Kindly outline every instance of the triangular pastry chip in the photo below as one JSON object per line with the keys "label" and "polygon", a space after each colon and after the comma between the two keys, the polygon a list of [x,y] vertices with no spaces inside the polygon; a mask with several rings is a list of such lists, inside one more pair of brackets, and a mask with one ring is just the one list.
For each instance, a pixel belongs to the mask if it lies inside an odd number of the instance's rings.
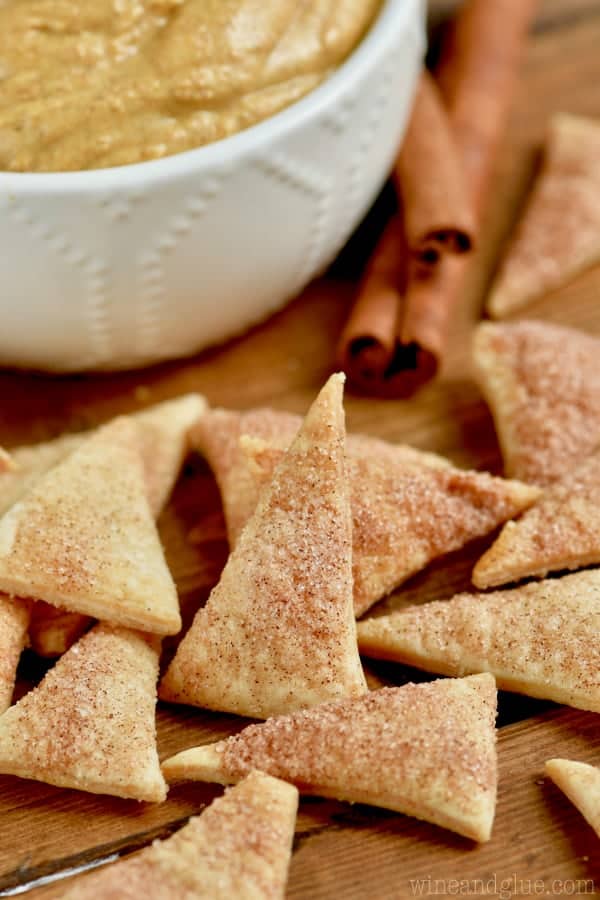
{"label": "triangular pastry chip", "polygon": [[547,141],[544,164],[535,185],[527,208],[518,226],[487,303],[487,313],[496,318],[501,318],[556,289],[582,271],[600,261],[600,122],[560,113],[552,118]]}
{"label": "triangular pastry chip", "polygon": [[600,339],[572,329],[541,322],[525,321],[504,324],[482,323],[476,328],[473,349],[475,372],[483,393],[491,408],[503,454],[507,474],[544,487],[563,476],[595,450],[600,442]]}
{"label": "triangular pastry chip", "polygon": [[[229,542],[232,548],[242,528],[249,517],[247,510],[248,503],[240,505],[238,487],[239,469],[244,476],[247,463],[240,457],[239,440],[242,435],[248,435],[265,440],[272,446],[287,451],[302,425],[302,418],[296,415],[267,408],[256,408],[243,413],[222,409],[209,410],[193,430],[192,441],[201,454],[206,458],[218,484],[222,500]],[[250,507],[250,514],[254,508],[254,502]]]}
{"label": "triangular pastry chip", "polygon": [[600,450],[598,450],[561,481],[550,486],[540,501],[517,521],[507,523],[492,546],[477,563],[473,572],[473,584],[482,589],[532,576],[543,577],[550,571],[573,570],[600,563]]}
{"label": "triangular pastry chip", "polygon": [[184,751],[163,763],[163,772],[168,781],[188,779],[226,783],[237,782],[254,767],[298,785],[301,792],[354,802],[367,803],[424,819],[478,841],[489,840],[494,815],[497,783],[495,737],[496,693],[494,681],[488,674],[464,679],[443,679],[429,683],[377,690],[357,699],[337,701],[247,727],[233,738]]}
{"label": "triangular pastry chip", "polygon": [[547,761],[545,767],[546,773],[577,808],[600,838],[600,769],[589,764],[563,759],[556,758]]}
{"label": "triangular pastry chip", "polygon": [[176,634],[181,626],[176,590],[168,570],[148,501],[136,424],[130,420],[119,419],[98,430],[61,463],[36,482],[26,495],[10,509],[0,521],[0,589],[10,594],[40,599],[67,610],[82,613],[123,625],[161,634]]}
{"label": "triangular pastry chip", "polygon": [[[347,439],[347,463],[353,523],[353,554],[354,608],[357,616],[437,557],[459,548],[530,506],[541,494],[536,488],[494,477],[486,473],[459,470],[441,457],[403,445],[393,445],[377,439],[359,435],[349,435]],[[250,414],[218,413],[214,420],[213,438],[219,433],[236,434],[238,444],[236,450],[228,443],[221,457],[213,456],[218,468],[230,540],[234,544],[256,505],[261,490],[270,480],[285,451],[281,446],[287,434],[288,416],[273,412],[269,416],[257,410],[252,418]],[[273,443],[261,436],[270,429],[278,435]],[[281,429],[276,431],[275,422],[279,415],[283,415]],[[210,412],[201,426],[207,428],[214,414]],[[239,433],[244,428],[248,431],[240,438]]]}
{"label": "triangular pastry chip", "polygon": [[[200,394],[191,394],[150,407],[132,416],[138,425],[149,503],[155,518],[159,515],[174,485],[189,445],[189,432],[206,410],[206,402]],[[48,657],[60,656],[88,629],[92,621],[89,617],[76,613],[69,613],[39,601],[34,607],[29,633],[32,649],[41,656]],[[78,447],[85,438],[79,435],[63,437],[37,447],[23,447],[17,449],[17,458],[21,460],[20,473],[23,473],[23,494],[42,473]],[[13,479],[12,494],[15,503],[17,499],[18,486]]]}
{"label": "triangular pastry chip", "polygon": [[440,674],[453,675],[488,671],[495,676],[498,687],[600,713],[600,645],[597,638],[600,628],[600,569],[529,584],[518,588],[486,594],[460,594],[447,601],[436,601],[403,609],[358,623],[359,648],[366,656],[397,661]]}
{"label": "triangular pastry chip", "polygon": [[166,787],[160,771],[156,747],[155,728],[156,682],[158,672],[159,640],[140,633],[99,624],[61,657],[40,683],[0,717],[0,772],[64,787],[149,801],[163,801],[166,795]]}
{"label": "triangular pastry chip", "polygon": [[10,598],[0,592],[0,715],[11,705],[16,672],[20,657],[26,643],[31,606],[30,602]]}
{"label": "triangular pastry chip", "polygon": [[191,818],[185,826],[167,840],[159,841],[132,856],[77,879],[73,887],[62,895],[64,900],[101,900],[111,898],[144,898],[148,900],[252,900],[284,900],[298,801],[298,792],[295,787],[256,770],[235,787],[228,788],[223,796],[217,799],[199,816]]}
{"label": "triangular pastry chip", "polygon": [[356,629],[352,607],[351,522],[344,453],[343,375],[332,375],[309,411],[301,430],[280,464],[226,564],[220,580],[183,639],[161,685],[160,698],[261,718],[317,704],[326,700],[365,693],[366,685],[356,645]]}

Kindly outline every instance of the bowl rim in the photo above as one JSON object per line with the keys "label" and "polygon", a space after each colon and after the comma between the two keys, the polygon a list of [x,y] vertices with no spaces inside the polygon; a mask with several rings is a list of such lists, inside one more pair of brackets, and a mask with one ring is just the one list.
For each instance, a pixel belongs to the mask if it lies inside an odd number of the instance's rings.
{"label": "bowl rim", "polygon": [[0,189],[16,191],[53,193],[78,190],[113,189],[149,181],[160,181],[200,170],[228,166],[252,153],[269,141],[301,127],[324,110],[332,106],[349,85],[359,80],[370,67],[378,48],[384,47],[399,30],[408,31],[415,24],[414,19],[418,14],[422,18],[422,0],[383,0],[382,7],[367,33],[348,57],[331,76],[306,95],[277,113],[237,133],[205,145],[156,159],[112,167],[61,172],[10,172],[0,169]]}

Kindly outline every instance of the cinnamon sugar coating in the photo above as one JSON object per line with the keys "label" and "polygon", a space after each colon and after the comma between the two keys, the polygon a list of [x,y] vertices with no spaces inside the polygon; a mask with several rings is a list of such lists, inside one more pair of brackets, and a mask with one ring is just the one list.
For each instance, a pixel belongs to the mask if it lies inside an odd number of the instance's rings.
{"label": "cinnamon sugar coating", "polygon": [[523,514],[519,520],[507,523],[492,546],[477,563],[473,572],[473,583],[480,588],[486,588],[532,576],[544,577],[548,572],[579,568],[600,563],[600,450],[598,450],[560,481],[550,486],[537,504]]}
{"label": "cinnamon sugar coating", "polygon": [[356,645],[356,631],[352,605],[351,522],[344,453],[343,376],[333,375],[312,405],[300,432],[277,469],[254,514],[229,557],[220,580],[184,638],[160,686],[161,698],[260,718],[316,704],[332,698],[359,695],[367,689]]}
{"label": "cinnamon sugar coating", "polygon": [[544,163],[535,185],[528,205],[516,231],[487,302],[487,311],[494,317],[501,318],[566,283],[581,271],[600,260],[600,123],[596,120],[557,113],[551,120],[547,141]]}
{"label": "cinnamon sugar coating", "polygon": [[118,419],[94,433],[61,463],[45,474],[0,520],[0,589],[11,594],[41,599],[67,610],[158,633],[176,633],[181,625],[176,591],[165,561],[157,530],[148,503],[137,426],[129,419]]}
{"label": "cinnamon sugar coating", "polygon": [[[424,684],[377,690],[357,699],[333,702],[247,727],[238,734],[216,744],[185,751],[162,765],[168,780],[199,777],[203,780],[238,781],[255,767],[296,784],[302,792],[380,806],[424,819],[480,841],[489,839],[494,813],[497,781],[495,739],[496,692],[493,678],[486,675],[463,679],[446,679]],[[202,763],[212,758],[212,767]]]}
{"label": "cinnamon sugar coating", "polygon": [[64,900],[101,900],[105,898],[161,900],[196,900],[202,898],[223,900],[283,900],[294,832],[298,795],[295,788],[260,772],[251,772],[241,784],[226,790],[223,797],[217,799],[199,816],[191,818],[187,824],[167,840],[157,841],[142,851],[80,879],[64,895]]}
{"label": "cinnamon sugar coating", "polygon": [[[200,394],[189,394],[148,408],[130,417],[136,422],[149,504],[154,517],[158,517],[173,487],[190,444],[189,433],[206,409],[206,402]],[[89,628],[93,619],[78,613],[69,613],[40,601],[35,605],[29,630],[31,646],[40,656],[53,657],[61,655]],[[20,486],[14,478],[11,482],[11,496],[14,503],[46,471],[79,446],[86,437],[79,435],[67,435],[45,444],[18,448],[16,452],[21,480]],[[0,480],[0,488],[5,486]]]}
{"label": "cinnamon sugar coating", "polygon": [[490,672],[495,676],[498,687],[600,713],[600,645],[597,637],[600,630],[600,570],[592,570],[488,594],[459,594],[448,601],[437,601],[396,611],[389,615],[367,620],[358,624],[358,636],[361,652],[368,656],[393,660],[442,674],[461,675],[471,672]]}
{"label": "cinnamon sugar coating", "polygon": [[160,801],[165,799],[166,789],[160,770],[156,748],[155,711],[159,648],[158,640],[124,629],[99,624],[61,657],[40,683],[0,717],[0,772],[42,781],[59,786],[141,800]]}
{"label": "cinnamon sugar coating", "polygon": [[31,606],[30,602],[12,598],[0,593],[0,714],[4,712],[11,704],[17,668],[22,651],[26,643]]}
{"label": "cinnamon sugar coating", "polygon": [[[350,489],[353,531],[352,545],[355,613],[359,617],[373,604],[436,558],[461,547],[469,541],[485,534],[532,504],[539,497],[539,491],[529,486],[496,478],[486,473],[459,470],[441,457],[403,445],[393,445],[377,439],[359,435],[349,435],[347,441],[347,466]],[[251,415],[230,413],[213,419],[212,436],[219,435],[227,449],[218,458],[211,454],[222,487],[230,540],[234,543],[255,508],[262,488],[269,482],[285,451],[281,445],[285,440],[288,420],[285,414],[257,410]],[[208,414],[203,427],[208,431],[213,412]],[[253,429],[239,438],[242,428]],[[280,416],[282,425],[276,433],[276,424]],[[278,436],[273,441],[268,436],[269,432]]]}
{"label": "cinnamon sugar coating", "polygon": [[572,329],[536,321],[523,321],[504,324],[481,323],[475,331],[473,353],[476,377],[493,413],[507,473],[511,476],[544,487],[561,478],[591,453],[600,444],[600,339]]}
{"label": "cinnamon sugar coating", "polygon": [[552,759],[547,761],[545,767],[546,773],[565,794],[578,809],[600,838],[600,769],[584,763],[563,759]]}

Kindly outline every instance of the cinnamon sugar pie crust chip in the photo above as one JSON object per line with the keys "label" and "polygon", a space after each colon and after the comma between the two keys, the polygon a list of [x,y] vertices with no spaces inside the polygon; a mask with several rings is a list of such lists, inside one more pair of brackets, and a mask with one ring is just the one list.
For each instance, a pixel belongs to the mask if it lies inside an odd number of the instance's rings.
{"label": "cinnamon sugar pie crust chip", "polygon": [[99,624],[68,650],[48,672],[40,684],[0,716],[0,772],[64,787],[146,801],[163,801],[166,796],[166,786],[160,770],[156,747],[155,712],[159,649],[158,639],[125,629]]}
{"label": "cinnamon sugar pie crust chip", "polygon": [[564,284],[585,269],[600,261],[600,121],[558,113],[551,119],[544,164],[534,187],[529,204],[519,224],[487,303],[487,312],[495,318],[502,318]]}
{"label": "cinnamon sugar pie crust chip", "polygon": [[559,788],[578,809],[600,838],[600,768],[580,762],[556,758],[547,761],[545,767],[546,773]]}
{"label": "cinnamon sugar pie crust chip", "polygon": [[550,486],[538,503],[524,513],[520,519],[507,523],[494,543],[476,564],[473,573],[473,584],[483,589],[533,576],[544,577],[550,571],[573,570],[600,563],[600,450],[597,451],[560,481]]}
{"label": "cinnamon sugar pie crust chip", "polygon": [[331,376],[309,411],[300,432],[281,461],[226,564],[220,580],[184,638],[162,682],[160,692],[161,699],[262,718],[317,704],[329,699],[360,695],[367,690],[358,652],[352,602],[351,521],[344,453],[343,375]]}
{"label": "cinnamon sugar pie crust chip", "polygon": [[303,793],[374,805],[420,818],[478,841],[489,840],[495,811],[497,776],[495,736],[496,692],[493,678],[487,674],[463,679],[443,679],[429,683],[377,690],[358,698],[335,701],[248,727],[236,735],[217,743],[188,749],[163,763],[163,772],[169,782],[189,779],[234,784],[255,767],[297,785]]}
{"label": "cinnamon sugar pie crust chip", "polygon": [[[459,470],[441,457],[403,445],[393,445],[377,439],[359,435],[349,435],[347,439],[347,464],[353,525],[354,612],[359,617],[375,603],[434,559],[459,548],[477,537],[484,535],[530,506],[541,494],[535,487],[494,477],[486,473]],[[291,425],[290,417],[271,411],[256,410],[251,414],[209,413],[200,426],[209,461],[214,466],[222,492],[230,540],[233,545],[255,508],[261,491],[270,480],[285,451],[284,447]],[[281,415],[281,429],[277,432],[276,423]],[[213,449],[219,443],[220,454]]]}
{"label": "cinnamon sugar pie crust chip", "polygon": [[30,617],[31,603],[17,598],[12,598],[0,593],[0,715],[11,705],[17,668],[22,651],[26,645],[28,628]]}
{"label": "cinnamon sugar pie crust chip", "polygon": [[436,601],[403,609],[358,623],[359,648],[365,656],[396,661],[437,673],[455,676],[478,672],[492,672],[500,688],[600,713],[600,570],[592,570],[487,594],[459,594],[447,601]]}
{"label": "cinnamon sugar pie crust chip", "polygon": [[161,634],[175,634],[181,627],[177,594],[165,561],[156,526],[149,506],[137,426],[132,420],[117,419],[95,432],[61,463],[45,474],[0,520],[0,589],[10,594],[40,599],[64,609],[127,626]]}
{"label": "cinnamon sugar pie crust chip", "polygon": [[562,478],[594,451],[600,443],[600,339],[573,329],[537,321],[525,320],[513,323],[482,323],[474,330],[473,357],[476,377],[493,414],[507,475],[544,487]]}
{"label": "cinnamon sugar pie crust chip", "polygon": [[223,900],[284,900],[298,801],[298,790],[291,785],[256,770],[214,802],[200,815],[193,817],[174,836],[157,842],[130,857],[78,879],[72,889],[65,892],[62,900],[99,900],[118,897],[152,900],[196,900],[200,898]]}
{"label": "cinnamon sugar pie crust chip", "polygon": [[[137,423],[144,468],[145,480],[149,503],[154,517],[159,516],[170,494],[190,445],[189,437],[192,427],[197,424],[207,407],[205,399],[200,394],[188,394],[150,407],[129,417]],[[41,656],[52,658],[61,655],[90,627],[92,620],[87,616],[77,613],[70,613],[39,601],[34,608],[29,630],[32,649]],[[63,455],[79,446],[84,438],[75,435],[72,439],[59,438],[51,444],[39,445],[37,455],[35,447],[19,448],[17,453],[24,456],[26,462],[37,464],[42,460],[52,465],[53,451],[57,451],[56,463],[62,458],[61,451],[65,451]]]}

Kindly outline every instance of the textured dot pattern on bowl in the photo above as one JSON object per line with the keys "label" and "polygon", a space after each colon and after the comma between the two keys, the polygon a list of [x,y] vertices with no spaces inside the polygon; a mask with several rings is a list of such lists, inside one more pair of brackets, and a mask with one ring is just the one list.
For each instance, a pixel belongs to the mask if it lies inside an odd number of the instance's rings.
{"label": "textured dot pattern on bowl", "polygon": [[223,141],[165,159],[112,169],[58,174],[0,174],[0,243],[3,275],[0,302],[0,365],[59,371],[131,368],[190,354],[242,332],[287,302],[332,261],[364,214],[387,175],[405,127],[424,50],[424,0],[387,0],[373,28],[345,64],[325,83],[302,100],[267,121]]}

